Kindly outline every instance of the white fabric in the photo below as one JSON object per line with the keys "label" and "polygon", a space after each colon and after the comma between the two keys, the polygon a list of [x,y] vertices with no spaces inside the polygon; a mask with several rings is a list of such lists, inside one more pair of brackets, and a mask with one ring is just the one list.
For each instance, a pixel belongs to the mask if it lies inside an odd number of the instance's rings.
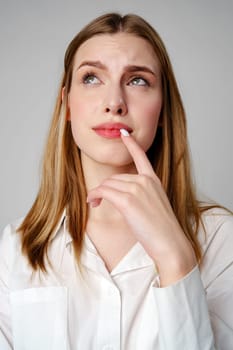
{"label": "white fabric", "polygon": [[199,235],[204,254],[204,260],[201,268],[196,267],[186,276],[175,284],[164,288],[159,288],[158,277],[154,263],[138,242],[120,262],[113,271],[109,274],[91,241],[86,234],[81,263],[82,271],[76,266],[72,249],[72,240],[66,228],[66,217],[62,217],[50,245],[49,256],[54,268],[48,267],[48,275],[38,272],[33,274],[26,258],[21,255],[20,236],[15,232],[19,222],[8,226],[1,237],[0,250],[0,350],[20,350],[211,350],[216,349],[233,350],[233,218],[219,209],[215,209],[218,215],[209,210],[204,216],[207,238],[201,229]]}

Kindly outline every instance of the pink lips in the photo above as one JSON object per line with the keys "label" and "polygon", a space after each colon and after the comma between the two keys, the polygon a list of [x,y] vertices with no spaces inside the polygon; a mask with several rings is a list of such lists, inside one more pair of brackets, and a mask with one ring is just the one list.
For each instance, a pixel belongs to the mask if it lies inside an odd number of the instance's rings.
{"label": "pink lips", "polygon": [[120,129],[126,129],[130,134],[132,131],[132,129],[128,126],[122,123],[103,123],[105,124],[101,124],[93,128],[94,131],[99,135],[106,138],[120,138],[121,134],[120,133]]}

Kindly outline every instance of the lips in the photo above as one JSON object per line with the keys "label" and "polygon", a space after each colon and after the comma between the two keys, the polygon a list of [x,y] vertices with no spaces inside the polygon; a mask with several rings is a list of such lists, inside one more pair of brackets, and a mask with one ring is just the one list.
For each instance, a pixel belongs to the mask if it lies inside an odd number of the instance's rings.
{"label": "lips", "polygon": [[123,123],[103,123],[105,124],[101,124],[93,128],[94,131],[99,135],[106,138],[120,138],[121,134],[120,133],[120,129],[124,129],[128,131],[130,134],[132,131],[132,129],[127,125]]}

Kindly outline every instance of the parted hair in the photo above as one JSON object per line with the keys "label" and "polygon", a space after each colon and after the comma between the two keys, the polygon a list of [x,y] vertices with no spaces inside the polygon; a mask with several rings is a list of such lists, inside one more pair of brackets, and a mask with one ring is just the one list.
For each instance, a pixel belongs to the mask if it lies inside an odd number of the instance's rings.
{"label": "parted hair", "polygon": [[147,152],[148,157],[168,197],[174,212],[185,234],[192,245],[199,262],[201,257],[201,251],[197,236],[198,229],[201,222],[201,214],[206,208],[200,206],[196,196],[190,169],[189,149],[187,141],[186,118],[181,98],[167,51],[160,37],[153,27],[141,17],[133,14],[122,16],[117,13],[109,13],[96,18],[81,30],[70,43],[66,51],[64,61],[64,70],[49,131],[44,153],[40,187],[34,203],[18,229],[22,240],[22,250],[34,270],[40,269],[46,272],[46,261],[48,257],[48,248],[53,234],[65,209],[66,210],[67,226],[73,241],[73,246],[77,263],[79,263],[88,216],[88,210],[86,200],[87,195],[80,157],[80,151],[75,143],[72,135],[70,122],[67,117],[68,109],[67,99],[71,86],[74,58],[77,51],[84,42],[96,35],[107,34],[113,35],[120,32],[128,33],[145,39],[152,47],[160,63],[162,83],[163,106],[161,112],[159,126],[153,143]]}

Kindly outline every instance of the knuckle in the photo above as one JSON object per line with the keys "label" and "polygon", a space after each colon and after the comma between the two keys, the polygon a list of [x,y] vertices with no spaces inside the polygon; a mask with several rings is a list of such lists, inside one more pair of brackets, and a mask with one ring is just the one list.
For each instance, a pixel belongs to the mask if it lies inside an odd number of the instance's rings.
{"label": "knuckle", "polygon": [[153,183],[153,179],[147,175],[140,175],[139,179],[139,183],[144,187],[147,187]]}
{"label": "knuckle", "polygon": [[134,196],[133,198],[132,194],[128,193],[126,193],[122,202],[123,208],[126,210],[131,207],[132,207],[134,200]]}
{"label": "knuckle", "polygon": [[132,195],[137,196],[139,195],[141,185],[137,183],[132,183],[131,186],[130,191]]}

